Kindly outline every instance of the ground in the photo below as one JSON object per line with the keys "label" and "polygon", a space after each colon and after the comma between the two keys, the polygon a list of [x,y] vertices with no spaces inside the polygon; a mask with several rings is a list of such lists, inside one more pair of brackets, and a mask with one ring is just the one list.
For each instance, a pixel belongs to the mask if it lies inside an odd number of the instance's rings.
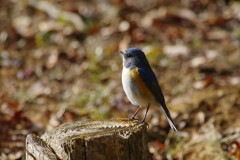
{"label": "ground", "polygon": [[[119,51],[132,47],[140,47],[146,54],[148,59],[156,74],[164,94],[167,105],[180,133],[169,132],[169,127],[166,120],[158,106],[152,106],[146,121],[149,125],[149,149],[154,160],[220,160],[225,159],[229,160],[240,159],[240,60],[240,1],[222,0],[215,1],[205,0],[185,0],[181,1],[165,0],[151,0],[147,1],[139,0],[105,0],[77,1],[71,0],[65,1],[41,0],[19,0],[17,1],[0,1],[0,8],[0,104],[0,159],[24,159],[24,144],[25,136],[29,133],[35,133],[39,135],[65,122],[90,119],[105,119],[130,117],[137,108],[130,104],[122,89],[121,80],[122,61]],[[138,117],[139,119],[144,113],[144,109]]]}

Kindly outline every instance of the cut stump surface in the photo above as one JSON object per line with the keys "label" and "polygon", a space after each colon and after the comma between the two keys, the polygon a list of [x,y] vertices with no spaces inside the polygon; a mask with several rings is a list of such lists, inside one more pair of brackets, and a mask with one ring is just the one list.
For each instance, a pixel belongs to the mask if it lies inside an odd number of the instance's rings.
{"label": "cut stump surface", "polygon": [[147,131],[145,123],[139,123],[132,121],[124,120],[105,120],[104,121],[96,120],[83,121],[68,123],[61,125],[57,128],[47,132],[42,135],[41,138],[33,134],[29,134],[26,139],[26,159],[29,160],[35,159],[40,160],[56,160],[60,159],[67,160],[147,160],[149,156],[147,138]]}

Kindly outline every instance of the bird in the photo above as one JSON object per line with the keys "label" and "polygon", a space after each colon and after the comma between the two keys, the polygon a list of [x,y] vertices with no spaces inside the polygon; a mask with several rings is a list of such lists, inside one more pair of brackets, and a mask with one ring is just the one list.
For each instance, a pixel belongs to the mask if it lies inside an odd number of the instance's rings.
{"label": "bird", "polygon": [[145,122],[146,117],[149,109],[151,105],[158,106],[160,106],[161,110],[165,116],[172,130],[177,131],[176,125],[175,125],[168,109],[166,105],[164,96],[160,87],[157,79],[147,59],[145,54],[141,49],[137,48],[130,48],[125,51],[120,51],[123,60],[122,79],[122,83],[123,89],[130,102],[134,105],[139,107],[130,119],[130,120],[134,120],[136,115],[142,107],[147,107],[145,114],[141,122]]}

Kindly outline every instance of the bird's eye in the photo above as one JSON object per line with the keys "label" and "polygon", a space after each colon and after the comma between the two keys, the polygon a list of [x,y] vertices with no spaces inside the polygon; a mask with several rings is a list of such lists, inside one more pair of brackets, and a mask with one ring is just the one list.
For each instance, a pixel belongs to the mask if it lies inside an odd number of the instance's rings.
{"label": "bird's eye", "polygon": [[131,57],[132,55],[128,53],[127,55],[126,53],[126,57]]}

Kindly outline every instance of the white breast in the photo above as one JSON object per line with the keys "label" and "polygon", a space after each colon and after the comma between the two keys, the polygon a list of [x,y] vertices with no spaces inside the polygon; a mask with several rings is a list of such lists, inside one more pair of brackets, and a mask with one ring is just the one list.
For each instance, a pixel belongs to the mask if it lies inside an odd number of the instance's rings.
{"label": "white breast", "polygon": [[142,106],[146,106],[150,103],[145,95],[141,95],[139,89],[137,82],[132,79],[130,75],[130,69],[128,69],[124,67],[123,66],[122,75],[122,82],[123,88],[128,98],[133,105]]}

